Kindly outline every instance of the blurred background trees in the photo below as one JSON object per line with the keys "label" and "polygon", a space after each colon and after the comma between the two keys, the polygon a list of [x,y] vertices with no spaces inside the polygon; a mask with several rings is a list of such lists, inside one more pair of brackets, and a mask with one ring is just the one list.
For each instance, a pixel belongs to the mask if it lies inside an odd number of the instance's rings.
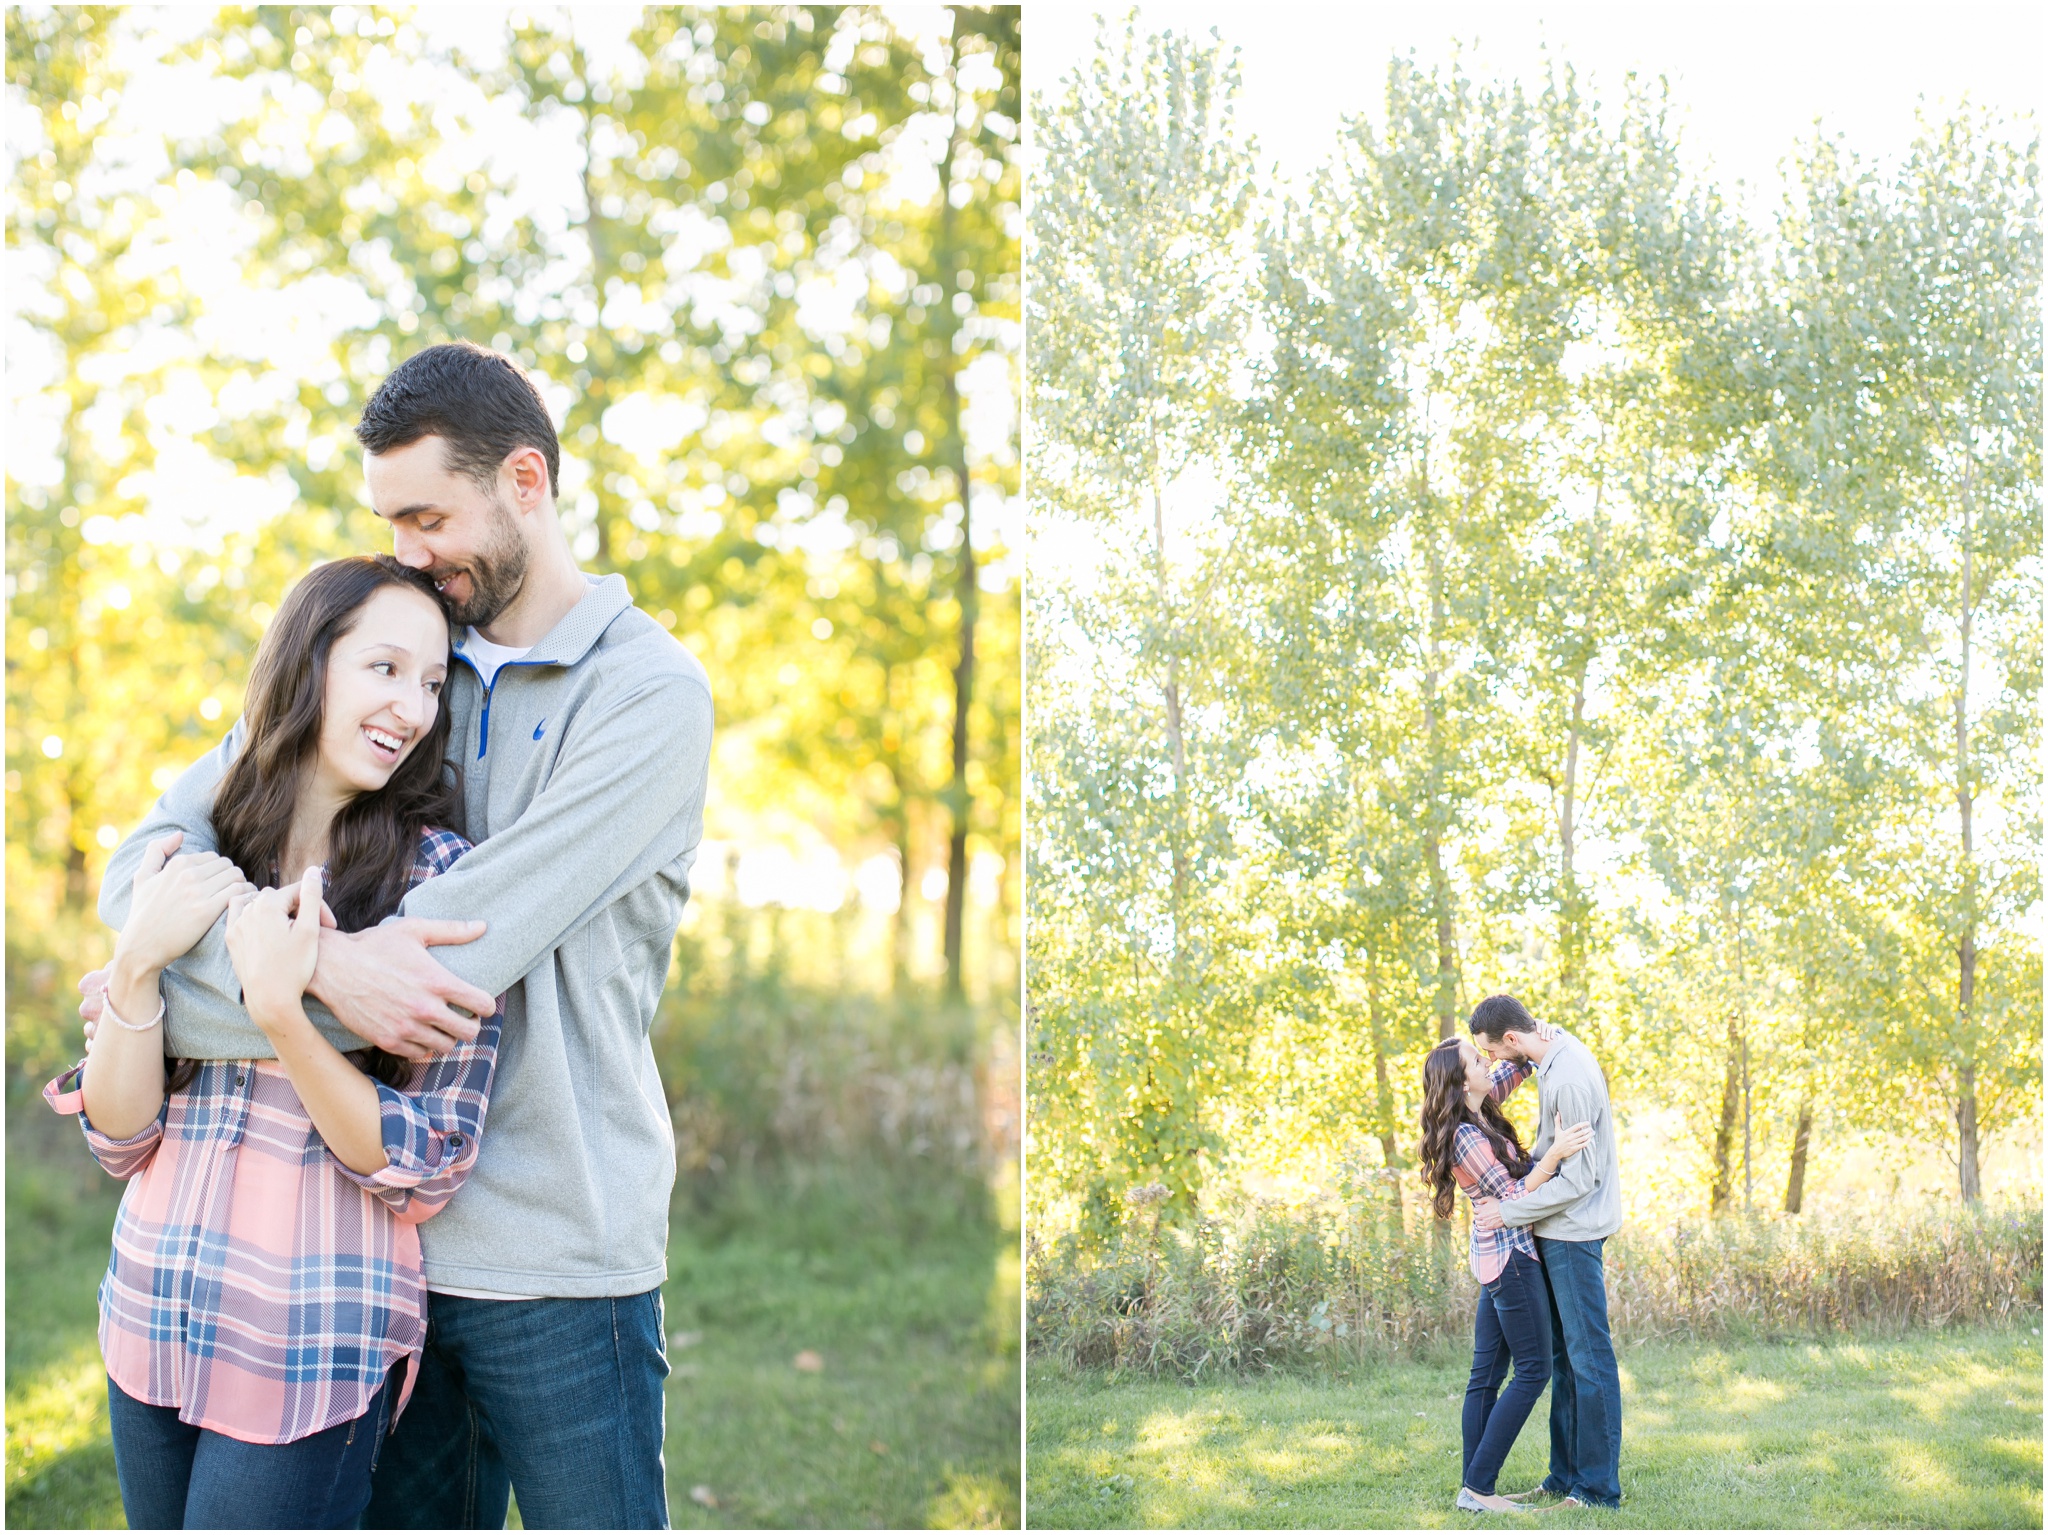
{"label": "blurred background trees", "polygon": [[[39,6],[9,12],[8,55],[10,453],[7,464],[7,964],[10,1100],[78,1052],[72,981],[107,949],[92,910],[102,860],[165,784],[234,723],[248,660],[281,593],[315,560],[390,543],[365,501],[353,423],[389,367],[423,345],[463,337],[517,356],[551,403],[563,446],[561,505],[585,569],[613,573],[712,673],[720,716],[704,845],[657,1035],[688,1184],[872,1156],[922,1188],[928,1172],[981,1192],[937,1201],[968,1222],[973,1326],[1002,1282],[1002,1200],[1014,1197],[1019,795],[1020,23],[1016,8],[780,6],[513,12],[307,6],[154,13]],[[926,1505],[882,1502],[823,1522],[920,1522]],[[990,1506],[1016,1499],[1014,1453]]]}
{"label": "blurred background trees", "polygon": [[[1133,22],[1034,106],[1049,189],[1032,212],[1031,963],[1027,1031],[1034,1233],[1109,1236],[1134,1215],[1128,1189],[1163,1181],[1180,1219],[1212,1192],[1324,1196],[1410,1167],[1421,1055],[1487,993],[1507,989],[1594,1045],[1636,1139],[1630,1192],[1670,1213],[1810,1206],[1820,1167],[1888,1173],[1938,1149],[1951,1193],[1979,1197],[1987,1139],[2038,1092],[2039,1022],[2040,248],[2033,128],[1969,113],[1929,120],[1905,161],[1882,170],[1822,136],[1793,153],[1775,220],[1755,228],[1690,170],[1661,95],[1638,84],[1598,109],[1562,63],[1536,88],[1392,62],[1383,117],[1352,119],[1321,172],[1281,196],[1255,184],[1228,106],[1235,68],[1225,44],[1143,34]],[[1171,1096],[1138,1063],[1200,1073],[1185,1125],[1162,1138],[1144,1108]],[[1202,910],[1202,1008],[1189,1007],[1175,939],[1181,910]],[[1110,224],[1171,239],[1167,281],[1148,275],[1144,238],[1102,239]],[[1116,461],[1152,442],[1182,444],[1147,484]],[[1205,363],[1211,337],[1233,339],[1227,369]]]}
{"label": "blurred background trees", "polygon": [[560,419],[565,509],[587,568],[614,572],[718,677],[722,736],[702,877],[709,895],[878,920],[855,949],[891,961],[861,984],[945,984],[986,999],[1015,976],[1016,640],[1014,363],[1018,339],[1016,13],[966,10],[915,34],[866,9],[652,10],[594,36],[542,15],[440,31],[397,13],[342,8],[229,10],[173,33],[83,7],[25,12],[10,30],[17,288],[10,340],[18,445],[9,462],[11,941],[32,942],[38,915],[89,903],[101,854],[161,783],[233,722],[244,661],[284,585],[312,558],[380,544],[350,431],[363,399],[395,361],[429,341],[462,336],[512,352],[536,374]]}

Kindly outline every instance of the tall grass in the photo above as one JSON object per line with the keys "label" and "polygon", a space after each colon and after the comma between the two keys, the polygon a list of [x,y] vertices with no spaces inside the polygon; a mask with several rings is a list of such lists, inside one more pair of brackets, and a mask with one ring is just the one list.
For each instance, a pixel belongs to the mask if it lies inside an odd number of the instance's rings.
{"label": "tall grass", "polygon": [[910,1182],[965,1180],[984,1185],[1003,1160],[1016,1155],[1015,1007],[1000,996],[979,1004],[945,999],[930,983],[908,981],[879,992],[844,982],[835,961],[819,957],[837,935],[831,918],[808,913],[762,913],[715,905],[679,936],[676,959],[652,1037],[675,1120],[679,1174],[700,1189],[758,1177],[859,1167]]}
{"label": "tall grass", "polygon": [[[1072,1237],[1027,1248],[1028,1347],[1076,1367],[1124,1369],[1185,1377],[1462,1348],[1468,1341],[1478,1289],[1467,1268],[1465,1232],[1382,1209],[1287,1208],[1250,1200],[1210,1213],[1186,1231],[1133,1222],[1109,1250],[1093,1254]],[[1605,1247],[1610,1316],[1617,1338],[1779,1339],[2038,1319],[2042,1301],[2042,1226],[2038,1205],[2013,1201],[1976,1207],[1877,1208],[1801,1217],[1732,1217],[1623,1228]]]}

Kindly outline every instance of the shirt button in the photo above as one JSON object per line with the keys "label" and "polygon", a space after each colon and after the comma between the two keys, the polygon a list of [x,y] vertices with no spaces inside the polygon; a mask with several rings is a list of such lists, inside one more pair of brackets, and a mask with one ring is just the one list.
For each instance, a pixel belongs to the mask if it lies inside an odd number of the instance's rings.
{"label": "shirt button", "polygon": [[244,1074],[238,1073],[235,1078],[235,1085],[238,1087],[244,1086],[246,1082],[246,1078]]}
{"label": "shirt button", "polygon": [[459,1148],[462,1144],[462,1137],[459,1133],[450,1136],[448,1144],[453,1148]]}

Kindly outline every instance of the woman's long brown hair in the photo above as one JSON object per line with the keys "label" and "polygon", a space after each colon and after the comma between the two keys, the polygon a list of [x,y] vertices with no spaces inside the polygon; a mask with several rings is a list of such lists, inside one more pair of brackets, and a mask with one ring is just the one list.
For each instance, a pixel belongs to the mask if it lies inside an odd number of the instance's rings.
{"label": "woman's long brown hair", "polygon": [[[431,580],[387,554],[337,559],[314,568],[292,588],[266,632],[250,673],[243,719],[244,743],[217,788],[212,817],[220,852],[260,888],[275,887],[306,763],[319,750],[328,664],[334,642],[353,629],[370,598],[386,587],[409,588],[442,606]],[[397,909],[409,886],[422,834],[430,826],[461,829],[460,781],[445,759],[451,717],[445,706],[382,789],[356,796],[337,813],[330,828],[326,899],[342,932],[372,927]],[[350,1055],[369,1073],[396,1087],[412,1064],[373,1048]],[[169,1091],[185,1086],[197,1070],[194,1061],[175,1061]]]}
{"label": "woman's long brown hair", "polygon": [[1432,1208],[1439,1219],[1449,1219],[1455,1207],[1455,1133],[1460,1124],[1472,1124],[1486,1136],[1495,1154],[1512,1177],[1525,1177],[1534,1161],[1524,1150],[1514,1127],[1490,1097],[1483,1099],[1476,1114],[1465,1102],[1465,1071],[1459,1039],[1448,1039],[1439,1044],[1425,1060],[1419,1160],[1426,1180],[1433,1190]]}

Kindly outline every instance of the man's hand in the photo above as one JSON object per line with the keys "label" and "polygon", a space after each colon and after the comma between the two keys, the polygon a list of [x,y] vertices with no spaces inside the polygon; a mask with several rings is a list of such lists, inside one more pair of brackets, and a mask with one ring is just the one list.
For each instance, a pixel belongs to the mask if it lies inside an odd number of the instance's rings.
{"label": "man's hand", "polygon": [[351,935],[323,930],[309,992],[324,1003],[351,1032],[394,1055],[419,1062],[450,1051],[478,1034],[478,1019],[496,1012],[496,998],[452,974],[428,954],[428,947],[470,943],[485,932],[485,922],[399,918]]}
{"label": "man's hand", "polygon": [[1475,1230],[1488,1231],[1501,1228],[1504,1224],[1499,1214],[1497,1202],[1491,1198],[1481,1198],[1474,1201],[1472,1223]]}

